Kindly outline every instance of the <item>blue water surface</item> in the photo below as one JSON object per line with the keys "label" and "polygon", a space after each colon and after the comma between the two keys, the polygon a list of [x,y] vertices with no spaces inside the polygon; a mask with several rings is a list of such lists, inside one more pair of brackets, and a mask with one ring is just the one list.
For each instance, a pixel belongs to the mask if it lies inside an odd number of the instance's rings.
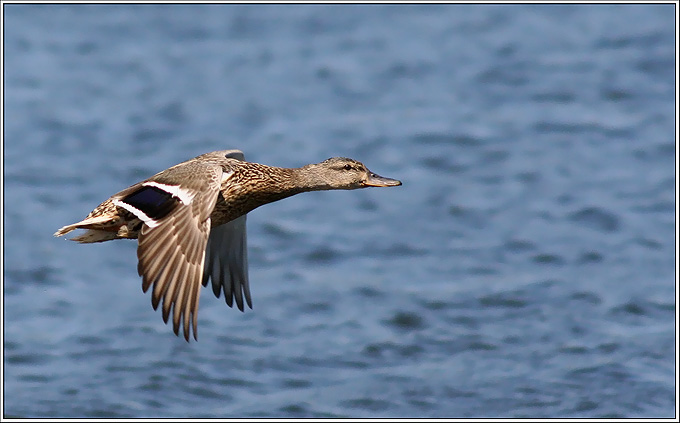
{"label": "blue water surface", "polygon": [[[674,417],[676,404],[675,273],[675,5],[33,5],[4,4],[4,417]],[[59,227],[79,220],[108,196],[165,168],[207,151],[241,148],[250,161],[292,168],[338,155],[359,159],[376,173],[404,181],[399,188],[307,193],[257,209],[249,215],[250,275],[254,309],[241,314],[203,289],[197,343],[176,338],[140,288],[134,240],[82,245],[51,237]]]}

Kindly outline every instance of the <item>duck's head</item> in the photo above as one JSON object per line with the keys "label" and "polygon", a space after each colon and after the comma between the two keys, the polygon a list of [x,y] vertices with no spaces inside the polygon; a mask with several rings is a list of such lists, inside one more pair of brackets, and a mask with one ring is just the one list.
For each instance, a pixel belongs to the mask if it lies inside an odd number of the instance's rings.
{"label": "duck's head", "polygon": [[341,157],[334,157],[317,164],[311,166],[318,183],[324,186],[320,189],[355,189],[369,187],[385,187],[402,185],[401,181],[394,179],[383,177],[372,172],[362,163],[353,159]]}

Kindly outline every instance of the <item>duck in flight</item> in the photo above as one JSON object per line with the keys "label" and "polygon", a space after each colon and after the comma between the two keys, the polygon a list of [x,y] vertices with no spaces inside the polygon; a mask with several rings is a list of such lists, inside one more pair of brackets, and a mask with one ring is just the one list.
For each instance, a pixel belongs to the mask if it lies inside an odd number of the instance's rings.
{"label": "duck in flight", "polygon": [[210,280],[214,294],[218,297],[222,291],[230,308],[235,300],[239,310],[244,311],[244,301],[252,309],[248,277],[246,233],[246,214],[257,207],[303,192],[309,191],[399,186],[402,182],[375,174],[360,162],[349,158],[336,157],[298,168],[280,168],[245,161],[243,153],[237,149],[207,153],[171,167],[112,196],[98,206],[82,221],[62,227],[53,236],[63,236],[76,229],[85,229],[85,233],[70,239],[82,243],[90,243],[121,239],[138,239],[138,272],[142,279],[142,288],[145,293],[153,286],[151,301],[155,310],[162,301],[163,321],[167,323],[172,311],[173,331],[179,336],[180,325],[187,342],[193,327],[193,336],[197,341],[197,315],[201,285],[206,286]]}

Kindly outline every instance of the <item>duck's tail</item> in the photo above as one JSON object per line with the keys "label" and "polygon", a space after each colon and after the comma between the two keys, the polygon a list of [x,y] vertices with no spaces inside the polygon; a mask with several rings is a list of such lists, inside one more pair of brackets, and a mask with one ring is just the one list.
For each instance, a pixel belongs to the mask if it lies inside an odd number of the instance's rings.
{"label": "duck's tail", "polygon": [[69,239],[81,243],[88,243],[101,242],[110,240],[120,238],[116,231],[97,229],[97,227],[105,227],[110,225],[112,219],[108,216],[99,216],[95,217],[89,217],[79,222],[62,227],[58,231],[54,233],[55,237],[63,236],[71,232],[76,229],[88,229],[83,234]]}

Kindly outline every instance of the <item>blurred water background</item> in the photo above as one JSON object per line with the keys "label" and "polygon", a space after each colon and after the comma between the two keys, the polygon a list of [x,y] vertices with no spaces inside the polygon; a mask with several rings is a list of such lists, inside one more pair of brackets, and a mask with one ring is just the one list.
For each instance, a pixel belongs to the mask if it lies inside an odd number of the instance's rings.
{"label": "blurred water background", "polygon": [[[675,413],[675,82],[674,5],[295,5],[4,5],[4,417],[256,417],[333,416],[356,417],[673,417]],[[402,188],[307,193],[258,209],[249,215],[250,271],[254,309],[241,313],[203,289],[199,317],[199,342],[186,344],[153,311],[136,272],[136,242],[80,245],[51,237],[55,229],[81,219],[108,196],[163,169],[204,152],[239,147],[250,161],[293,167],[339,155],[357,158],[378,174],[403,180]]]}

